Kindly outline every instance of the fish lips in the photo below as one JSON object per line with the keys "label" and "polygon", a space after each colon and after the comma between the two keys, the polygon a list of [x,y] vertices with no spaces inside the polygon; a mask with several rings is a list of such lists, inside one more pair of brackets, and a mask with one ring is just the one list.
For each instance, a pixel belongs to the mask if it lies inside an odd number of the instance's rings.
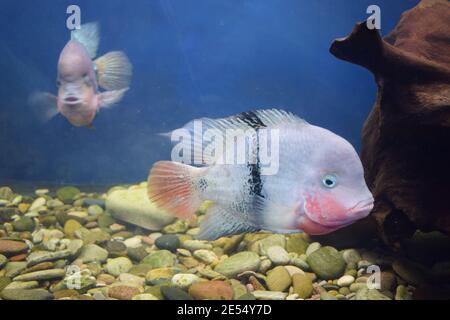
{"label": "fish lips", "polygon": [[305,232],[312,235],[320,235],[327,234],[350,225],[359,220],[364,218],[369,215],[373,207],[373,198],[366,200],[360,202],[356,205],[348,210],[348,214],[349,218],[345,220],[336,221],[332,221],[325,223],[318,223],[311,217],[306,213],[300,217],[299,228]]}
{"label": "fish lips", "polygon": [[76,96],[67,96],[63,98],[63,103],[66,105],[70,106],[74,106],[82,104],[83,100]]}

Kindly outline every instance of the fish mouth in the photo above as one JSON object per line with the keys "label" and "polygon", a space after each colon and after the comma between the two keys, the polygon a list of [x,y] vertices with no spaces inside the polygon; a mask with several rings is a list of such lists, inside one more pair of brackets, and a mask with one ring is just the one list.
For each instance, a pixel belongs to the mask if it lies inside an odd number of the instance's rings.
{"label": "fish mouth", "polygon": [[336,230],[347,226],[353,224],[354,220],[342,223],[330,224],[320,224],[311,219],[306,215],[305,215],[301,217],[300,221],[301,221],[298,226],[299,228],[308,234],[313,235],[321,235],[330,233]]}
{"label": "fish mouth", "polygon": [[81,103],[82,101],[82,100],[75,96],[68,96],[63,99],[64,103],[70,105],[76,105]]}

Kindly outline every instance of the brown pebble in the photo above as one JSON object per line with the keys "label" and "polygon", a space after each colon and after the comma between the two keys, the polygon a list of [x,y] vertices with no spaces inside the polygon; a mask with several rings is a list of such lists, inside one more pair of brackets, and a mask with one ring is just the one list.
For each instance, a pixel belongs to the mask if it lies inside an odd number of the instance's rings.
{"label": "brown pebble", "polygon": [[116,285],[118,286],[110,287],[108,290],[108,295],[109,297],[121,300],[131,300],[133,296],[134,296],[140,293],[139,289],[134,287],[122,285]]}
{"label": "brown pebble", "polygon": [[54,297],[55,299],[59,299],[64,298],[71,297],[79,295],[79,294],[76,290],[70,289],[66,289],[64,290],[58,291],[54,293]]}
{"label": "brown pebble", "polygon": [[192,284],[189,288],[189,293],[194,299],[199,300],[203,300],[207,299],[214,300],[232,300],[233,296],[233,291],[231,285],[224,281],[204,281]]}
{"label": "brown pebble", "polygon": [[52,262],[43,262],[38,264],[37,264],[22,271],[20,274],[24,274],[33,272],[37,271],[48,270],[46,269],[51,269],[54,267],[54,263]]}
{"label": "brown pebble", "polygon": [[3,254],[7,256],[14,255],[21,253],[28,250],[28,247],[26,243],[20,241],[8,240],[0,240],[0,254]]}
{"label": "brown pebble", "polygon": [[11,262],[15,262],[24,261],[26,259],[27,255],[28,254],[18,254],[20,255],[13,256],[9,259]]}

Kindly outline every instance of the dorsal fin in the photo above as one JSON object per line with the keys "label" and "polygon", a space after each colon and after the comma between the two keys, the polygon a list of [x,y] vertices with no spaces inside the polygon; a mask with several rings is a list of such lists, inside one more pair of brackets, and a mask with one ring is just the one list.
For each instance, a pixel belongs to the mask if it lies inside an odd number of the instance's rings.
{"label": "dorsal fin", "polygon": [[86,49],[88,53],[90,58],[93,59],[96,57],[99,44],[99,25],[95,22],[90,23],[82,24],[80,29],[73,30],[71,33],[71,39],[80,42]]}
{"label": "dorsal fin", "polygon": [[[209,164],[214,163],[214,159],[201,151],[207,147],[208,143],[205,143],[201,138],[208,129],[218,130],[224,138],[224,142],[226,136],[225,131],[228,129],[240,129],[244,131],[251,129],[257,129],[274,127],[281,124],[294,123],[307,124],[307,122],[291,113],[280,109],[268,109],[266,110],[260,110],[244,112],[229,117],[216,119],[206,118],[195,119],[187,123],[182,129],[187,130],[191,136],[196,138],[193,142],[193,154],[199,154],[203,155],[203,164]],[[200,123],[202,128],[200,133],[196,129]],[[172,133],[166,133],[164,136],[170,137]]]}

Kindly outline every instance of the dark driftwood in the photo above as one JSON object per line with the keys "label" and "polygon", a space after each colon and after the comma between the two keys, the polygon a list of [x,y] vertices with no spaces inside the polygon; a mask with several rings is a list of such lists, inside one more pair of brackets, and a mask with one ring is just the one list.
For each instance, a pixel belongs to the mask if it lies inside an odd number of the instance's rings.
{"label": "dark driftwood", "polygon": [[372,215],[376,222],[381,235],[386,242],[392,244],[409,235],[417,228],[424,230],[440,230],[450,235],[450,3],[446,0],[423,0],[414,8],[404,13],[395,29],[383,39],[377,30],[368,30],[366,23],[357,24],[349,37],[335,40],[329,51],[338,58],[363,66],[374,74],[378,89],[376,101],[363,127],[361,156],[366,172],[366,180],[375,198],[375,205]]}

